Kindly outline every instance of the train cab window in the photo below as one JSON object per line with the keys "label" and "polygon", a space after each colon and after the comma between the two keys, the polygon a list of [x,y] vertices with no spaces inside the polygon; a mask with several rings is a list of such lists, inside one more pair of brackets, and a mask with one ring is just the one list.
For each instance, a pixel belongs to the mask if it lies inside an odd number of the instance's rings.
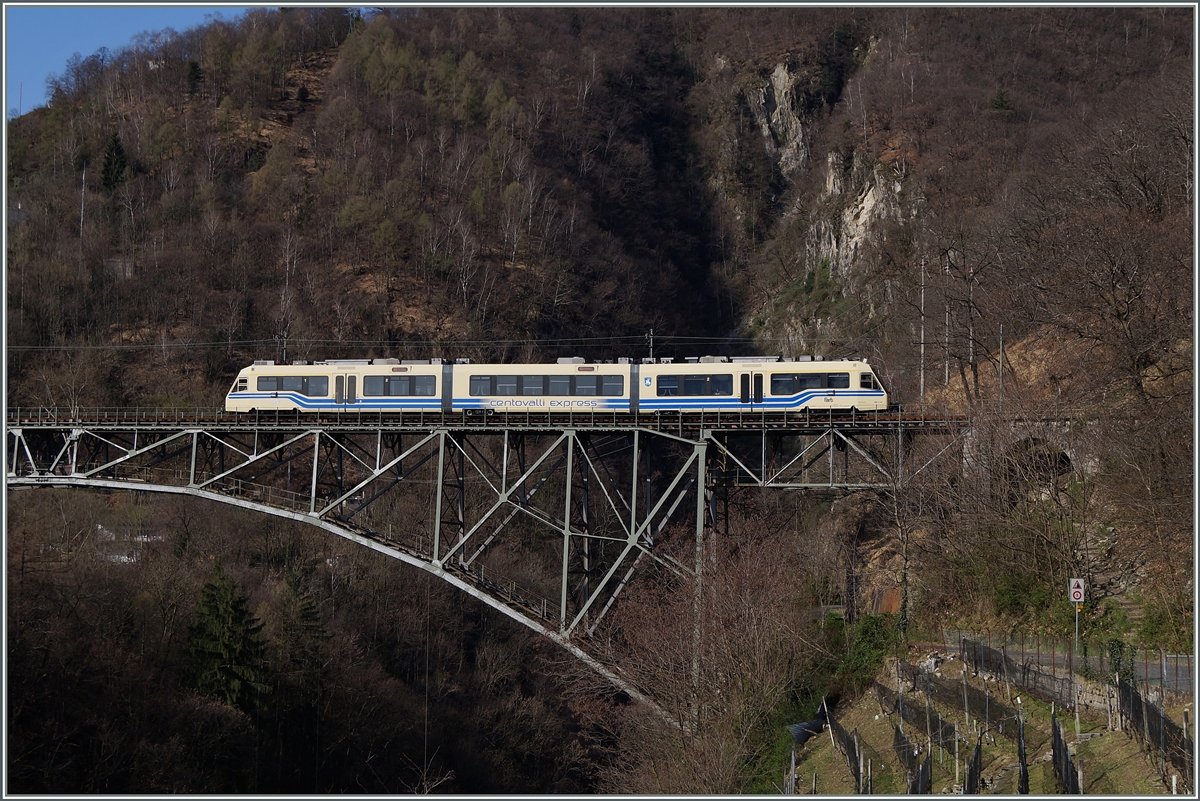
{"label": "train cab window", "polygon": [[575,390],[574,394],[578,396],[592,396],[597,395],[597,376],[593,375],[581,375],[575,377]]}
{"label": "train cab window", "polygon": [[328,395],[328,376],[258,376],[256,385],[258,391],[289,391],[312,397],[322,397]]}
{"label": "train cab window", "polygon": [[622,376],[616,376],[606,375],[601,377],[601,395],[606,396],[619,396],[623,394],[624,380]]}
{"label": "train cab window", "polygon": [[571,377],[566,375],[552,375],[547,377],[548,385],[547,394],[553,396],[569,396],[571,393]]}
{"label": "train cab window", "polygon": [[876,389],[872,374],[868,372],[860,373],[860,388],[865,389]]}
{"label": "train cab window", "polygon": [[542,395],[544,390],[544,376],[520,376],[521,394],[526,396],[535,395]]}
{"label": "train cab window", "polygon": [[679,376],[660,375],[657,380],[657,396],[677,396],[680,394],[679,389]]}
{"label": "train cab window", "polygon": [[828,388],[841,388],[846,389],[850,387],[850,378],[849,373],[830,373],[828,376]]}
{"label": "train cab window", "polygon": [[509,376],[496,376],[495,390],[494,394],[500,396],[512,396],[518,394],[518,376],[513,375]]}
{"label": "train cab window", "polygon": [[245,392],[248,388],[248,378],[238,378],[231,392]]}

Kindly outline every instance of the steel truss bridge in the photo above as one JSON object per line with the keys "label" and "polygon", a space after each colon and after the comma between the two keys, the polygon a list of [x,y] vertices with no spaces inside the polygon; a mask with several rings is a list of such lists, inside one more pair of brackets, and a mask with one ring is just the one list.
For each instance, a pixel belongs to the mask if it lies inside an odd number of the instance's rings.
{"label": "steel truss bridge", "polygon": [[653,704],[612,665],[587,650],[593,635],[637,571],[653,571],[701,590],[706,536],[725,518],[720,501],[739,489],[752,487],[840,493],[901,490],[941,459],[961,469],[966,420],[880,412],[842,416],[818,412],[676,413],[653,416],[606,413],[514,413],[475,417],[460,413],[335,413],[108,410],[62,415],[52,410],[9,408],[6,417],[6,467],[8,488],[59,487],[135,490],[190,495],[311,524],[429,572],[561,645],[634,698]]}

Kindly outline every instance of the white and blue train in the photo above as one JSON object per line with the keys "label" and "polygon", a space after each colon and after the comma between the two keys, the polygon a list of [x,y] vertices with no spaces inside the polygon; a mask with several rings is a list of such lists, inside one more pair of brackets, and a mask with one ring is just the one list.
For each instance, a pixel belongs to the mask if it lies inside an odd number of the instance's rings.
{"label": "white and blue train", "polygon": [[476,364],[436,360],[334,360],[286,365],[260,360],[240,371],[226,398],[227,412],[290,410],[321,412],[461,412],[483,414],[501,412],[603,412],[636,413],[743,411],[795,411],[804,409],[873,411],[888,409],[888,395],[866,360],[783,359],[778,357],[705,357],[676,362],[670,359],[589,363],[577,357],[559,359],[557,364]]}

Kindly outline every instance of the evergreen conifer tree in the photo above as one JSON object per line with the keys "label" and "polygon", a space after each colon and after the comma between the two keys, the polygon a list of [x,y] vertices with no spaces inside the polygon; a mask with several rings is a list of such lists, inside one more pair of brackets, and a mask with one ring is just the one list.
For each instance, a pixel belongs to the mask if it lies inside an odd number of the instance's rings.
{"label": "evergreen conifer tree", "polygon": [[248,595],[240,592],[232,578],[217,564],[215,578],[204,585],[196,610],[196,623],[188,630],[189,681],[200,693],[217,697],[228,705],[248,712],[254,709],[258,693],[270,690],[263,680],[263,646],[259,635],[263,626],[250,611]]}
{"label": "evergreen conifer tree", "polygon": [[115,131],[106,144],[103,159],[101,173],[101,179],[102,187],[107,191],[111,191],[128,179],[131,172],[119,133]]}

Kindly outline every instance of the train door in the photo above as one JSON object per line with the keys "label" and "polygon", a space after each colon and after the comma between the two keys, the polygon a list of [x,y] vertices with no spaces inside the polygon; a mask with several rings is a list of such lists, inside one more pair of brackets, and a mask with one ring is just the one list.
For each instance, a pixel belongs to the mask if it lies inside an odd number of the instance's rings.
{"label": "train door", "polygon": [[740,403],[762,403],[764,392],[764,381],[762,373],[742,373],[739,377]]}
{"label": "train door", "polygon": [[356,390],[357,376],[349,374],[343,374],[335,376],[335,402],[338,406],[352,404],[357,403],[357,394]]}

